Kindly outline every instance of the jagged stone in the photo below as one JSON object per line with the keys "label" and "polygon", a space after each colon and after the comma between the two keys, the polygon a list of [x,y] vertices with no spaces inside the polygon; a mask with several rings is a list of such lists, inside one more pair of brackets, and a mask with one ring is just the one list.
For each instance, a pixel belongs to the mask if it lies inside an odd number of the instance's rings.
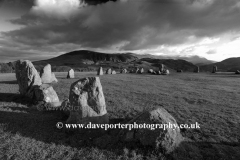
{"label": "jagged stone", "polygon": [[70,116],[68,120],[67,119],[67,123],[80,123],[85,124],[90,122],[99,124],[102,123],[108,123],[108,117],[106,107],[105,99],[99,77],[87,77],[89,78],[84,78],[77,81],[72,84],[70,88],[70,93],[69,97],[70,105],[75,109],[70,111]]}

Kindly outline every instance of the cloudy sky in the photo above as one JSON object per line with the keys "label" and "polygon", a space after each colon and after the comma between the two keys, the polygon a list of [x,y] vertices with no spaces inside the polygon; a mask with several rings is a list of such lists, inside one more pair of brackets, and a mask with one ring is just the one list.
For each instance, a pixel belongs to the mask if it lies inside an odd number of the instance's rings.
{"label": "cloudy sky", "polygon": [[190,56],[197,55],[212,60],[219,61],[231,57],[240,57],[240,0],[115,0],[111,1],[105,0],[8,0],[0,0],[0,62],[6,62],[21,59],[26,59],[35,60],[51,58],[73,50],[87,49],[95,51],[106,52],[110,53],[115,52],[131,52],[141,54],[148,54],[172,56]]}

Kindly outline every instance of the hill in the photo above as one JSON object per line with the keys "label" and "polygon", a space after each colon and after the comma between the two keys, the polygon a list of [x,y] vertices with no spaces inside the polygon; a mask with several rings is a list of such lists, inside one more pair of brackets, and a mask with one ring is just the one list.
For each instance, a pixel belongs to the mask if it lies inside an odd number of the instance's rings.
{"label": "hill", "polygon": [[161,59],[144,58],[140,59],[136,54],[128,53],[119,53],[115,54],[103,53],[96,52],[85,50],[80,50],[78,51],[73,51],[51,59],[40,61],[33,62],[37,69],[42,67],[48,63],[52,65],[54,70],[54,66],[58,66],[64,67],[64,65],[67,71],[70,68],[75,68],[73,69],[82,71],[87,70],[96,70],[100,65],[104,68],[109,68],[109,67],[117,70],[121,68],[125,68],[130,69],[136,67],[141,67],[145,69],[149,69],[150,68],[158,70],[159,64],[163,63],[164,64],[170,69],[181,69],[185,71],[192,71],[196,67],[193,64],[184,60]]}
{"label": "hill", "polygon": [[218,67],[218,71],[227,72],[235,72],[236,70],[240,70],[240,57],[235,57],[237,58],[229,58],[224,60],[220,62],[214,63],[210,65],[206,65],[200,66],[200,71],[210,71],[211,73],[213,65],[216,65]]}

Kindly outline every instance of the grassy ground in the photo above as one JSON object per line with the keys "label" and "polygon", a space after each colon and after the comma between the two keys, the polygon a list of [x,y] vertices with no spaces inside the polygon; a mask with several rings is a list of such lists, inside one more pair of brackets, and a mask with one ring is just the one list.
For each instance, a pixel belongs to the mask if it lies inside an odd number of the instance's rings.
{"label": "grassy ground", "polygon": [[[65,121],[66,117],[57,112],[40,112],[34,109],[27,99],[19,96],[16,82],[14,74],[0,74],[0,159],[180,159],[184,160],[189,159],[239,159],[240,155],[240,82],[240,75],[218,73],[220,74],[194,73],[174,73],[168,76],[129,74],[105,75],[100,77],[104,92],[108,111],[112,122],[123,121],[133,117],[143,110],[148,110],[160,106],[166,109],[169,113],[173,115],[179,124],[184,123],[189,124],[199,122],[201,129],[184,129],[180,131],[186,139],[177,150],[170,155],[166,156],[155,152],[150,148],[136,147],[122,144],[118,144],[113,146],[101,146],[97,145],[90,139],[86,140],[86,133],[70,134],[56,128],[55,126],[57,122]],[[76,73],[76,79],[65,79],[67,73],[56,73],[59,83],[53,85],[60,98],[64,99],[68,97],[70,85],[80,78],[91,76],[95,76],[95,73]],[[100,136],[97,132],[95,136]]]}

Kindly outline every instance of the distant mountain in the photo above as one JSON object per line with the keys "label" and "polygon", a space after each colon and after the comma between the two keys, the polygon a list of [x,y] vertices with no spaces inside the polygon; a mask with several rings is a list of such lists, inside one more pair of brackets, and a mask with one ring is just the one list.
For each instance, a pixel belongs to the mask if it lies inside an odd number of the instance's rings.
{"label": "distant mountain", "polygon": [[213,65],[216,65],[218,69],[218,71],[227,72],[235,72],[236,70],[240,70],[240,57],[235,57],[237,58],[229,58],[224,60],[220,62],[214,63],[213,64],[200,66],[200,71],[210,71],[211,73]]}
{"label": "distant mountain", "polygon": [[178,59],[185,60],[194,64],[195,65],[205,65],[215,63],[217,62],[213,61],[207,59],[203,57],[197,56],[198,55],[188,57],[176,56],[163,56],[159,55],[143,54],[132,54],[132,55],[137,57],[140,58],[147,58],[162,59],[172,59],[176,60]]}

